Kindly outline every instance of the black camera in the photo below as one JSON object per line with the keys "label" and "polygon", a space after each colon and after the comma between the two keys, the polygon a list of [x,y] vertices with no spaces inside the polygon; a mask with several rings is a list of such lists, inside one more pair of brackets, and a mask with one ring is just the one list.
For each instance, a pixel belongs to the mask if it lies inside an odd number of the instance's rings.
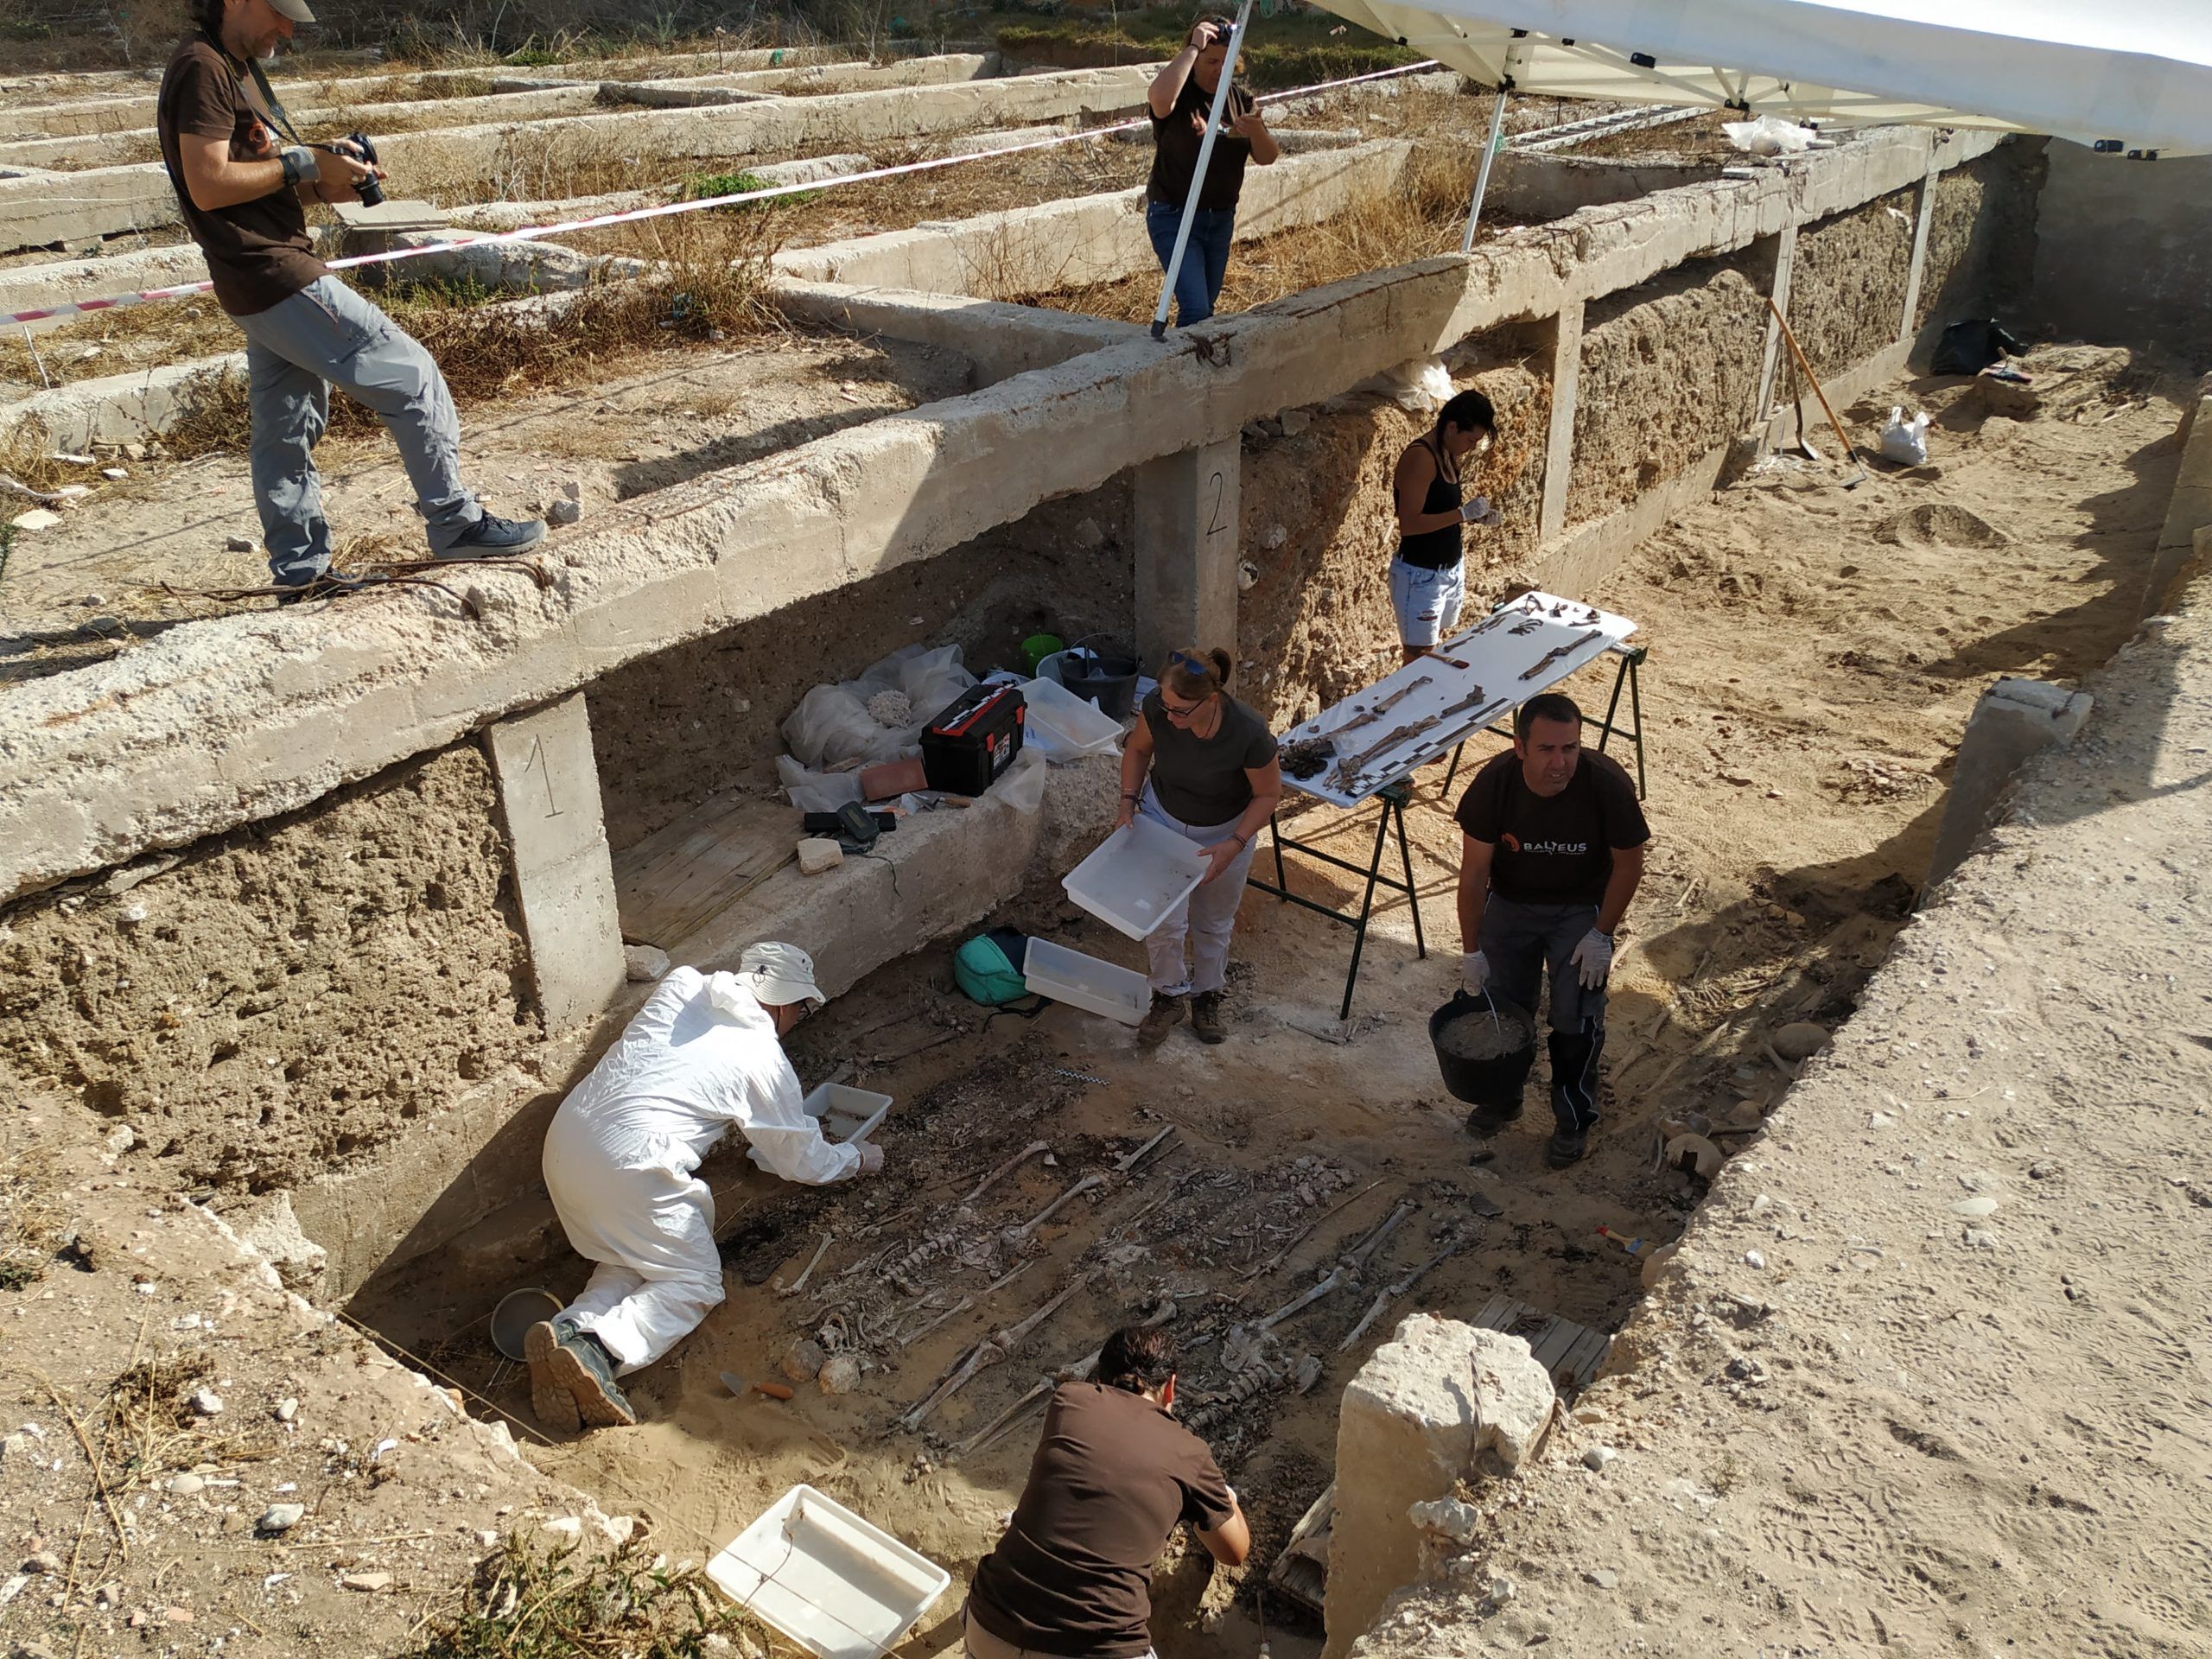
{"label": "black camera", "polygon": [[[380,181],[372,175],[362,180],[357,187],[357,193],[361,204],[370,208],[382,205],[385,198]],[[363,132],[356,131],[347,136],[346,142],[357,149],[359,160],[372,168],[378,164],[378,155],[372,141]]]}

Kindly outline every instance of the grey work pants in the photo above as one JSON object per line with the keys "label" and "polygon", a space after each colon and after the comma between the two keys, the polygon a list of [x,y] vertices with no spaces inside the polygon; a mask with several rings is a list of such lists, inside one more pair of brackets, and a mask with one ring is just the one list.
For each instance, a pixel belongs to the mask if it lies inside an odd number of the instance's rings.
{"label": "grey work pants", "polygon": [[[1171,995],[1206,994],[1224,989],[1230,944],[1256,847],[1256,835],[1217,876],[1197,887],[1147,938],[1148,979],[1153,991]],[[1139,810],[1203,849],[1228,839],[1236,829],[1236,819],[1214,826],[1191,826],[1167,812],[1147,784]],[[1186,938],[1190,947],[1190,967],[1185,969]]]}
{"label": "grey work pants", "polygon": [[272,575],[279,584],[303,583],[328,567],[333,554],[312,451],[327,426],[329,386],[334,384],[378,415],[393,436],[411,483],[434,555],[446,552],[481,516],[481,507],[460,480],[458,416],[443,377],[429,354],[372,303],[334,276],[327,276],[266,311],[233,318],[245,334],[251,424],[251,467]]}
{"label": "grey work pants", "polygon": [[1527,904],[1491,893],[1486,900],[1477,942],[1491,967],[1490,988],[1500,998],[1516,1004],[1535,1018],[1543,980],[1548,976],[1553,1110],[1562,1129],[1586,1129],[1598,1121],[1598,1061],[1603,1047],[1606,988],[1584,988],[1571,955],[1597,921],[1594,904]]}

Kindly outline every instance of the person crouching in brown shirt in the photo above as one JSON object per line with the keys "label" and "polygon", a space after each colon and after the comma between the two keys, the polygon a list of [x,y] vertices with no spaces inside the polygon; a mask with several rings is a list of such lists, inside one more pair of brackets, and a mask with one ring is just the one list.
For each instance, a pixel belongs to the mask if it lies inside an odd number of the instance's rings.
{"label": "person crouching in brown shirt", "polygon": [[1027,1484],[1006,1534],[976,1571],[965,1611],[965,1652],[974,1659],[1014,1659],[1028,1653],[1061,1659],[1149,1659],[1154,1649],[1148,1628],[1153,1567],[1176,1525],[1187,1522],[1217,1562],[1240,1566],[1250,1551],[1249,1530],[1241,1507],[1203,1440],[1173,1418],[1179,1344],[1163,1327],[1130,1326],[1116,1331],[1103,1346],[1095,1380],[1065,1382],[1052,1395]]}

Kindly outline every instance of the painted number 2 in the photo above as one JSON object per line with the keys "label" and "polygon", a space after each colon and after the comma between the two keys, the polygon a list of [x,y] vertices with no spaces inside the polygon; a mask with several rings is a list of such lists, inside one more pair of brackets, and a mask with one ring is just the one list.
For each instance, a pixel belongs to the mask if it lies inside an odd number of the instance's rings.
{"label": "painted number 2", "polygon": [[1211,474],[1212,505],[1205,534],[1208,539],[1230,529],[1222,515],[1225,494],[1224,474],[1217,470]]}
{"label": "painted number 2", "polygon": [[564,815],[556,803],[549,766],[544,757],[543,738],[534,740],[524,774],[526,778],[533,769],[540,774],[543,781],[547,801],[547,810],[543,816],[549,819]]}

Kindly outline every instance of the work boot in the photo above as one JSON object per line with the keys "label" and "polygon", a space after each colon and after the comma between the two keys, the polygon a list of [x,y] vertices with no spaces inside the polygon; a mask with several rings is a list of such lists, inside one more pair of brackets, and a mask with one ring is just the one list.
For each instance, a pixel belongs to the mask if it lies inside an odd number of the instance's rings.
{"label": "work boot", "polygon": [[1198,994],[1192,998],[1191,1017],[1194,1034],[1203,1042],[1211,1045],[1218,1045],[1226,1040],[1226,1031],[1223,1011],[1224,992],[1216,990]]}
{"label": "work boot", "polygon": [[1553,1169],[1564,1169],[1580,1160],[1587,1152],[1587,1128],[1570,1129],[1561,1127],[1555,1129],[1547,1146],[1547,1163]]}
{"label": "work boot", "polygon": [[546,534],[546,525],[539,520],[512,520],[486,512],[451,545],[435,555],[442,560],[458,561],[518,554],[540,543]]}
{"label": "work boot", "polygon": [[525,1353],[532,1371],[534,1410],[537,1407],[537,1380],[541,1368],[553,1382],[567,1388],[582,1427],[633,1427],[638,1419],[614,1378],[613,1357],[595,1336],[582,1331],[565,1318],[532,1327],[525,1340]]}
{"label": "work boot", "polygon": [[542,1321],[531,1325],[525,1333],[524,1344],[533,1413],[542,1427],[556,1433],[576,1433],[582,1428],[581,1415],[563,1370],[555,1364],[561,1344],[553,1323]]}
{"label": "work boot", "polygon": [[282,589],[276,602],[283,607],[311,601],[332,600],[352,596],[387,582],[390,578],[380,573],[340,571],[334,568],[328,568],[300,582],[277,584]]}
{"label": "work boot", "polygon": [[1141,1049],[1155,1049],[1165,1040],[1170,1030],[1183,1019],[1185,998],[1154,990],[1151,1007],[1138,1027],[1138,1043]]}
{"label": "work boot", "polygon": [[1469,1131],[1479,1136],[1488,1136],[1495,1134],[1519,1119],[1522,1113],[1523,1101],[1517,1096],[1508,1107],[1478,1106],[1467,1115],[1466,1122]]}

